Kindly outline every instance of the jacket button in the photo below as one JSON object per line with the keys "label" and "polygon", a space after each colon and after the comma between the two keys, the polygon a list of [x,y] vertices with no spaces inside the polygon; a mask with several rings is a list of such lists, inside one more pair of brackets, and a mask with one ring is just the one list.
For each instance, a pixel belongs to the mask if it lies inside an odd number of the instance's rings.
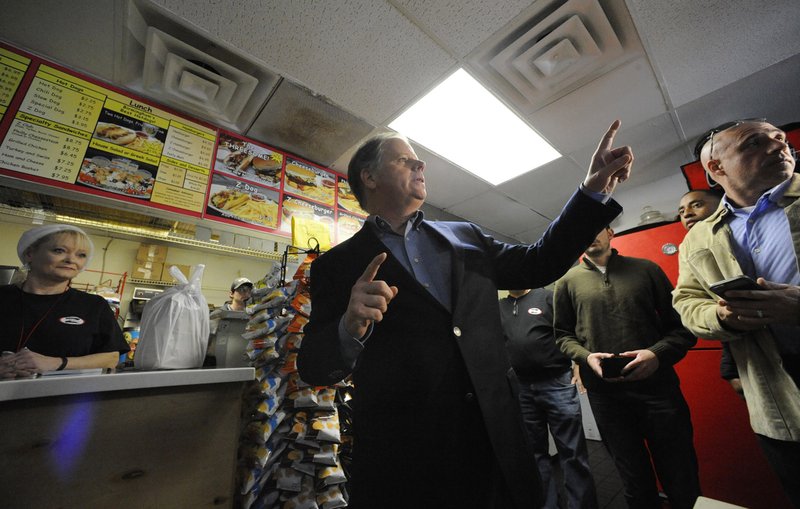
{"label": "jacket button", "polygon": [[456,337],[460,337],[461,335],[461,331],[459,327],[454,327],[453,329],[453,333]]}
{"label": "jacket button", "polygon": [[470,392],[469,392],[464,395],[464,401],[467,402],[471,402],[474,398],[474,393]]}

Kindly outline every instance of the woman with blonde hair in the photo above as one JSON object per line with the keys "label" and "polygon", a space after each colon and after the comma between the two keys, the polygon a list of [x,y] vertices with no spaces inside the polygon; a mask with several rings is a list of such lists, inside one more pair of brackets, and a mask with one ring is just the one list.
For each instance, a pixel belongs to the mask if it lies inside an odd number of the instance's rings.
{"label": "woman with blonde hair", "polygon": [[0,319],[3,325],[0,335],[0,349],[3,353],[0,363],[0,378],[29,377],[41,372],[68,369],[112,368],[117,365],[120,354],[127,352],[129,348],[109,306],[103,298],[70,288],[71,280],[85,268],[92,258],[94,247],[90,239],[82,229],[70,225],[55,224],[36,227],[25,232],[18,241],[17,252],[19,258],[28,269],[27,277],[21,284],[0,286]]}

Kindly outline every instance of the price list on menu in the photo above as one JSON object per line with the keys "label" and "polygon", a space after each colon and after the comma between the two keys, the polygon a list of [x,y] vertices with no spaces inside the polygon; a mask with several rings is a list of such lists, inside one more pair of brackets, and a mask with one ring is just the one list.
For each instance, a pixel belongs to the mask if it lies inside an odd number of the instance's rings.
{"label": "price list on menu", "polygon": [[34,77],[0,148],[0,164],[4,168],[39,177],[70,183],[75,181],[105,97],[96,91],[60,77],[58,71],[42,64]]}
{"label": "price list on menu", "polygon": [[[19,174],[57,183],[65,187],[106,197],[200,215],[204,206],[216,136],[216,130],[154,106],[42,62],[37,67],[26,89],[17,93],[24,94],[15,111],[7,111],[13,116],[0,146],[0,171],[6,174]],[[6,64],[0,95],[4,109],[8,107],[31,62],[0,47],[0,64]]]}
{"label": "price list on menu", "polygon": [[30,64],[30,59],[7,50],[0,47],[0,121],[3,118]]}

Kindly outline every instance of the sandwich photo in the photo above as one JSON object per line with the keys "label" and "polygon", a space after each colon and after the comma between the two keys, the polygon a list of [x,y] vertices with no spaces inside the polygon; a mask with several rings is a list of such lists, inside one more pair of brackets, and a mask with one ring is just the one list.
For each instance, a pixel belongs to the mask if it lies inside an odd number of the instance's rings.
{"label": "sandwich photo", "polygon": [[282,165],[282,161],[277,161],[270,157],[260,157],[258,156],[253,158],[251,164],[257,177],[273,183],[277,183],[279,175]]}
{"label": "sandwich photo", "polygon": [[127,145],[137,140],[137,135],[136,131],[113,124],[101,122],[99,122],[95,132],[98,138],[104,138],[108,141],[117,145]]}
{"label": "sandwich photo", "polygon": [[303,191],[316,187],[316,173],[312,170],[304,166],[300,166],[296,164],[290,163],[286,167],[286,178],[287,182],[290,186]]}
{"label": "sandwich photo", "polygon": [[225,158],[223,162],[228,168],[241,172],[245,171],[251,164],[254,158],[255,157],[245,152],[238,151],[236,152],[232,152]]}

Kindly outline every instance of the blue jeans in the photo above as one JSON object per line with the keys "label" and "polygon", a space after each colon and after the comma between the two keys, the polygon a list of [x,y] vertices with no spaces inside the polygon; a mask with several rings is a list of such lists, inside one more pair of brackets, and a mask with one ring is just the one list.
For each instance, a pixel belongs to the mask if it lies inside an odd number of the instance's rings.
{"label": "blue jeans", "polygon": [[688,407],[678,386],[663,388],[660,394],[648,394],[630,390],[611,393],[588,392],[589,401],[603,441],[614,461],[623,483],[626,500],[630,509],[647,509],[660,508],[661,504],[656,483],[656,472],[673,509],[692,509],[700,492],[697,457],[693,445],[693,430]]}
{"label": "blue jeans", "polygon": [[587,449],[582,424],[582,418],[579,397],[576,387],[571,383],[571,371],[568,370],[561,375],[541,381],[520,380],[520,404],[523,418],[530,442],[533,446],[535,457],[542,481],[546,496],[545,508],[553,509],[558,507],[557,498],[558,488],[552,475],[551,460],[549,455],[548,426],[555,442],[564,477],[567,506],[570,509],[597,509],[595,485],[589,467]]}

